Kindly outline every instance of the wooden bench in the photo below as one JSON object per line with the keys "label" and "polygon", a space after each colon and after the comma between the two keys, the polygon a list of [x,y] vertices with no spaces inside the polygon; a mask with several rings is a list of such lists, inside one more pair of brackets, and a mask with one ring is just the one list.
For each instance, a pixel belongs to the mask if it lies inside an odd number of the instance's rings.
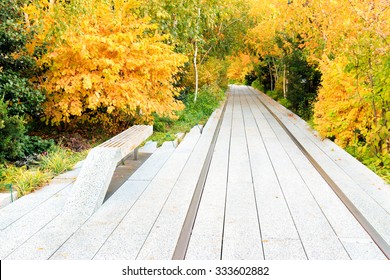
{"label": "wooden bench", "polygon": [[153,132],[153,126],[137,125],[126,130],[114,137],[91,150],[88,155],[76,180],[74,185],[70,191],[69,197],[63,209],[63,214],[76,215],[81,215],[87,218],[93,214],[102,204],[115,169],[118,164],[123,161],[133,150],[136,158],[138,146],[150,136]]}

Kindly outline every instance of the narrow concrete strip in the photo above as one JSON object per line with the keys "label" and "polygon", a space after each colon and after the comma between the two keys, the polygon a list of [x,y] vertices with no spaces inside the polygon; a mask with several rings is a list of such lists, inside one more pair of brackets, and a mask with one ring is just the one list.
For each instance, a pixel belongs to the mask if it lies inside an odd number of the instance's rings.
{"label": "narrow concrete strip", "polygon": [[82,168],[83,162],[84,164],[85,160],[78,162],[74,167],[73,169],[66,172],[55,177],[55,179],[67,180],[71,180],[75,181],[79,174]]}
{"label": "narrow concrete strip", "polygon": [[22,217],[0,232],[0,238],[1,242],[0,251],[0,259],[4,259],[20,246],[33,236],[59,215],[68,195],[69,188],[65,188],[48,199]]}
{"label": "narrow concrete strip", "polygon": [[1,209],[7,206],[11,203],[18,199],[18,195],[17,191],[13,190],[11,195],[11,192],[8,192],[0,193],[0,209]]}
{"label": "narrow concrete strip", "polygon": [[223,239],[222,260],[237,260],[264,259],[260,233],[254,192],[245,131],[245,126],[242,111],[247,109],[246,105],[242,108],[240,100],[241,92],[233,88],[234,100],[231,140],[229,159],[228,184],[227,189],[226,206]]}
{"label": "narrow concrete strip", "polygon": [[28,195],[22,197],[10,204],[6,207],[0,210],[0,229],[3,230],[43,203],[50,198],[58,193],[65,188],[69,187],[74,181],[73,179],[53,179],[50,184]]}
{"label": "narrow concrete strip", "polygon": [[157,149],[157,142],[153,141],[148,141],[144,146],[139,148],[139,152],[142,153],[140,152],[147,153],[154,153]]}
{"label": "narrow concrete strip", "polygon": [[172,140],[168,142],[164,142],[162,146],[156,150],[146,162],[138,169],[134,173],[128,180],[133,181],[151,181],[156,175],[161,168],[169,158],[175,149],[175,145],[174,147]]}
{"label": "narrow concrete strip", "polygon": [[210,166],[203,193],[186,255],[186,259],[193,260],[221,260],[223,226],[224,218],[228,167],[230,138],[233,104],[233,98],[229,98],[219,134]]}
{"label": "narrow concrete strip", "polygon": [[[256,198],[262,236],[265,258],[270,260],[281,259],[307,259],[306,255],[296,227],[286,202],[273,166],[262,138],[262,132],[266,135],[265,131],[268,130],[268,134],[272,133],[271,129],[261,115],[257,115],[257,120],[261,126],[257,126],[255,118],[252,112],[252,105],[257,104],[248,96],[246,96],[246,102],[250,108],[244,112],[246,127],[246,131],[251,162],[251,166],[256,194]],[[283,245],[283,250],[280,250]]]}
{"label": "narrow concrete strip", "polygon": [[341,241],[351,257],[351,259],[356,260],[387,260],[387,259],[372,240],[368,238],[362,238],[364,239],[356,238],[342,238]]}
{"label": "narrow concrete strip", "polygon": [[302,247],[302,243],[300,239],[279,239],[271,238],[267,239],[263,237],[262,243],[263,242],[265,258],[268,260],[305,260],[307,259]]}

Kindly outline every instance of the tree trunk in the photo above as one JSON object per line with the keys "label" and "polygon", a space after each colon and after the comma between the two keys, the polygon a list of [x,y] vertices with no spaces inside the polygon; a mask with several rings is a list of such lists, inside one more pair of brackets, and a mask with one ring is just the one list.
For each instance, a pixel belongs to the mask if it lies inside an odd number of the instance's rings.
{"label": "tree trunk", "polygon": [[372,104],[372,108],[374,117],[374,122],[376,126],[377,124],[377,111],[375,101],[374,84],[373,76],[373,72],[371,59],[370,57],[368,61],[369,63],[369,77],[371,90],[372,96],[372,101],[371,99]]}
{"label": "tree trunk", "polygon": [[195,88],[194,99],[194,103],[196,103],[198,94],[198,74],[197,61],[198,45],[198,41],[199,23],[201,10],[198,8],[197,22],[196,33],[194,43],[194,59],[193,64],[194,62],[195,81]]}
{"label": "tree trunk", "polygon": [[24,13],[24,17],[26,25],[29,29],[30,26],[30,23],[29,18],[27,13]]}
{"label": "tree trunk", "polygon": [[198,50],[197,41],[195,41],[194,46],[195,49],[194,54],[194,59],[193,64],[194,62],[195,81],[195,89],[194,98],[194,102],[195,104],[197,100],[198,90],[198,76],[197,59],[197,54]]}
{"label": "tree trunk", "polygon": [[283,94],[284,98],[287,98],[287,88],[286,73],[286,64],[283,64]]}
{"label": "tree trunk", "polygon": [[275,86],[278,82],[279,78],[278,71],[278,67],[276,63],[274,56],[273,58],[272,58],[275,71],[275,77],[274,75],[275,79]]}
{"label": "tree trunk", "polygon": [[273,75],[272,70],[271,63],[268,63],[270,77],[271,85],[270,90],[272,91],[274,90],[273,81]]}

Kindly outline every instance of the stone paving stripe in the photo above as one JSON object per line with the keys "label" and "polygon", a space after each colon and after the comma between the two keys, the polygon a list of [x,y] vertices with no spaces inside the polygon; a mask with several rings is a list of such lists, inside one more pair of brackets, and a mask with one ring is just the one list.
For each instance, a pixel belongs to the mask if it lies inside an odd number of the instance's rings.
{"label": "stone paving stripe", "polygon": [[44,187],[28,195],[22,197],[10,204],[6,207],[0,210],[0,229],[3,230],[15,222],[47,200],[65,188],[70,186],[74,181],[73,179],[55,179],[51,181],[50,185]]}
{"label": "stone paving stripe", "polygon": [[2,240],[0,248],[0,259],[4,259],[16,249],[28,240],[32,236],[39,231],[55,218],[59,215],[68,195],[68,189],[64,189],[45,201],[12,224],[0,233],[0,240]]}
{"label": "stone paving stripe", "polygon": [[226,260],[241,259],[264,259],[262,248],[261,238],[258,219],[250,165],[245,130],[245,124],[243,119],[242,110],[247,110],[247,107],[242,107],[240,100],[242,92],[238,91],[234,96],[234,101],[231,140],[229,160],[229,169],[224,227],[223,240],[222,259]]}
{"label": "stone paving stripe", "polygon": [[230,138],[233,103],[233,98],[229,98],[219,134],[214,151],[200,204],[191,237],[186,254],[186,259],[199,260],[218,260],[221,258],[223,223],[224,217],[228,167],[228,154],[230,142]]}

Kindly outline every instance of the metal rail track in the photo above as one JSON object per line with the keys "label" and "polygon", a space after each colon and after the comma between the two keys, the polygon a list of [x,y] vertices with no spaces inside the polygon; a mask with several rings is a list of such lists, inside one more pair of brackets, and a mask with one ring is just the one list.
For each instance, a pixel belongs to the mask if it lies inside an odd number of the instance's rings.
{"label": "metal rail track", "polygon": [[[390,258],[390,246],[376,230],[333,180],[320,165],[310,154],[290,131],[276,114],[262,101],[258,95],[252,88],[248,87],[249,91],[252,92],[259,101],[275,119],[283,129],[323,178],[343,203],[369,235],[378,247],[389,260]],[[220,130],[222,122],[228,101],[226,101],[215,131],[214,135],[198,180],[184,223],[172,258],[174,260],[184,260],[185,258],[191,235],[202,196],[203,191],[207,177],[216,143]],[[229,99],[230,94],[228,94]]]}
{"label": "metal rail track", "polygon": [[192,231],[196,218],[204,188],[210,166],[213,154],[220,130],[226,109],[230,93],[227,93],[227,99],[224,105],[213,136],[208,152],[197,183],[186,217],[177,243],[173,255],[172,260],[184,260],[186,254],[190,239]]}

